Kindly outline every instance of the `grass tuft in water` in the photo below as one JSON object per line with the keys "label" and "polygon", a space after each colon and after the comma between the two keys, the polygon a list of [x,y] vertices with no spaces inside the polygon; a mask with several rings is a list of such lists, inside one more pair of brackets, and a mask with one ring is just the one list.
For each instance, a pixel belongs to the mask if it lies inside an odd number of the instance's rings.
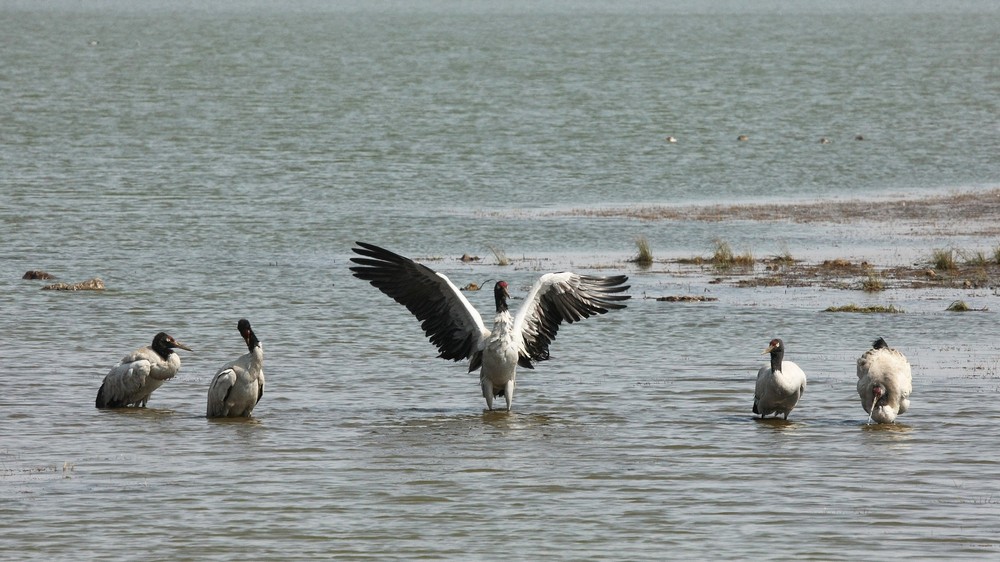
{"label": "grass tuft in water", "polygon": [[885,287],[881,273],[871,267],[867,268],[867,277],[862,283],[862,289],[866,292],[880,292],[885,290]]}
{"label": "grass tuft in water", "polygon": [[637,256],[631,260],[633,262],[642,267],[650,267],[653,263],[653,257],[650,245],[648,240],[645,236],[640,236],[635,240],[638,251]]}
{"label": "grass tuft in water", "polygon": [[955,300],[947,307],[946,311],[953,312],[985,311],[988,311],[988,308],[973,308],[968,305],[965,301],[961,300]]}
{"label": "grass tuft in water", "polygon": [[952,312],[966,312],[971,310],[967,303],[962,300],[956,300],[949,305],[946,310]]}
{"label": "grass tuft in water", "polygon": [[990,261],[985,252],[976,250],[978,251],[971,251],[964,253],[964,263],[969,266],[978,267],[985,267],[989,265]]}
{"label": "grass tuft in water", "polygon": [[829,307],[823,311],[826,312],[836,312],[859,313],[865,314],[888,313],[905,313],[902,309],[898,308],[893,305],[883,306],[885,305],[874,305],[862,307],[855,304],[851,304],[849,305],[834,307]]}
{"label": "grass tuft in water", "polygon": [[949,247],[948,249],[935,249],[932,254],[931,262],[935,269],[940,270],[953,270],[957,268],[955,257],[955,251]]}
{"label": "grass tuft in water", "polygon": [[487,246],[494,255],[497,261],[497,265],[503,266],[507,266],[511,264],[510,259],[506,255],[503,249],[492,247],[494,246]]}
{"label": "grass tuft in water", "polygon": [[773,256],[772,261],[773,264],[781,266],[791,266],[795,264],[795,260],[790,251],[786,248],[779,254]]}
{"label": "grass tuft in water", "polygon": [[722,239],[716,239],[714,243],[716,247],[710,260],[716,268],[724,270],[737,266],[748,268],[752,268],[755,262],[753,254],[749,251],[739,255],[734,254],[733,250],[728,242]]}

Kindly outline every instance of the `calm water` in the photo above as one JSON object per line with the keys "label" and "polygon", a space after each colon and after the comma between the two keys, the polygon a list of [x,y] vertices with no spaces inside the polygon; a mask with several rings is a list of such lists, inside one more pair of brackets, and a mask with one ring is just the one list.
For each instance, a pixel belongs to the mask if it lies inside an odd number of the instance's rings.
{"label": "calm water", "polygon": [[[818,227],[779,223],[657,223],[579,218],[549,211],[634,205],[861,198],[995,188],[1000,174],[997,44],[1000,10],[993,2],[899,2],[891,10],[856,2],[685,3],[291,2],[281,9],[257,2],[61,2],[0,2],[0,549],[3,558],[475,558],[552,559],[997,557],[1000,350],[995,291],[890,291],[874,295],[826,289],[738,289],[660,267],[644,272],[624,263],[644,235],[659,257],[703,254],[720,237],[758,254],[876,256],[881,263],[906,261],[933,246],[992,248],[999,242],[856,226]],[[541,272],[563,268],[631,274],[634,298],[627,310],[563,329],[552,348],[553,360],[521,376],[512,414],[484,413],[476,376],[435,356],[409,313],[347,272],[350,245],[361,238],[425,260],[461,285],[504,277],[520,296]],[[108,367],[161,329],[191,346],[179,375],[157,391],[144,411],[98,412],[92,400]],[[907,354],[915,370],[912,409],[893,427],[868,427],[855,391],[854,359],[880,334]],[[234,324],[250,317],[265,348],[268,390],[250,422],[210,422],[203,418],[208,381],[218,366],[245,351]],[[749,412],[760,351],[777,335],[809,377],[808,391],[788,422],[754,422]],[[28,269],[45,269],[67,282],[102,277],[105,293],[53,293],[19,277]],[[823,307],[851,303],[894,303],[908,313],[889,316],[824,315]],[[718,302],[678,305],[642,298],[706,291]],[[960,315],[942,311],[958,297],[991,312]],[[490,246],[515,259],[510,267],[495,266]],[[469,296],[486,313],[492,298],[485,292]],[[466,266],[455,258],[466,252],[486,258]]]}

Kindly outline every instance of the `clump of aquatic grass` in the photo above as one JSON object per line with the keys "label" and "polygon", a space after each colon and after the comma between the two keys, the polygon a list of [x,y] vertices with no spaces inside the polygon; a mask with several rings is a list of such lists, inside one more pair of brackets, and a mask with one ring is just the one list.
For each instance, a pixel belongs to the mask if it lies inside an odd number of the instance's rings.
{"label": "clump of aquatic grass", "polygon": [[848,269],[853,267],[852,261],[842,258],[837,258],[832,260],[824,260],[821,265],[823,268],[830,269]]}
{"label": "clump of aquatic grass", "polygon": [[735,266],[748,267],[753,267],[755,260],[753,255],[749,250],[743,254],[736,255],[727,241],[720,239],[716,239],[714,243],[715,247],[711,260],[715,267],[722,269],[728,269]]}
{"label": "clump of aquatic grass", "polygon": [[946,310],[952,312],[966,312],[971,310],[967,303],[962,300],[956,300],[949,305]]}
{"label": "clump of aquatic grass", "polygon": [[966,265],[976,267],[984,267],[988,265],[990,261],[984,252],[979,250],[975,251],[964,252],[964,261]]}
{"label": "clump of aquatic grass", "polygon": [[721,239],[717,239],[714,241],[715,249],[711,259],[715,265],[721,268],[731,267],[734,261],[734,255],[731,247],[727,241]]}
{"label": "clump of aquatic grass", "polygon": [[882,276],[879,272],[872,267],[866,268],[867,275],[866,279],[862,281],[862,289],[866,292],[882,292],[885,288]]}
{"label": "clump of aquatic grass", "polygon": [[638,250],[637,256],[631,260],[633,262],[642,267],[650,267],[653,263],[653,257],[650,245],[648,239],[643,236],[637,237],[635,242]]}
{"label": "clump of aquatic grass", "polygon": [[935,269],[940,270],[952,270],[956,269],[955,252],[952,248],[946,249],[935,249],[932,254],[932,258],[931,262]]}
{"label": "clump of aquatic grass", "polygon": [[949,305],[946,310],[950,312],[958,312],[981,311],[987,311],[989,308],[973,308],[968,305],[965,301],[961,300],[956,300]]}
{"label": "clump of aquatic grass", "polygon": [[824,312],[836,312],[859,313],[867,314],[882,313],[903,313],[903,310],[892,305],[887,306],[883,305],[859,306],[855,304],[835,307],[831,306],[824,310]]}
{"label": "clump of aquatic grass", "polygon": [[772,262],[777,265],[790,266],[794,264],[795,260],[789,250],[785,248],[782,253],[776,255],[772,258]]}
{"label": "clump of aquatic grass", "polygon": [[510,259],[506,255],[503,249],[492,247],[494,246],[487,246],[493,254],[497,261],[497,265],[503,266],[507,266],[511,264]]}
{"label": "clump of aquatic grass", "polygon": [[742,254],[735,256],[735,264],[742,267],[751,268],[754,266],[756,260],[754,256],[751,251],[748,250]]}

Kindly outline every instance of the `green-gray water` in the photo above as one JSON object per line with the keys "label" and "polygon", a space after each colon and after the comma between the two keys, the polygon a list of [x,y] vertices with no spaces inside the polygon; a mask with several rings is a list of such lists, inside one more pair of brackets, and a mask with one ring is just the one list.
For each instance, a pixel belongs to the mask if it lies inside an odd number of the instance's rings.
{"label": "green-gray water", "polygon": [[[998,241],[930,234],[900,241],[879,230],[774,222],[651,222],[579,216],[561,211],[652,204],[879,198],[995,188],[1000,177],[997,38],[1000,10],[994,2],[901,2],[877,6],[844,0],[832,2],[552,2],[219,2],[0,2],[0,557],[12,559],[459,558],[567,559],[995,557],[997,552],[1000,359],[994,290],[896,290],[876,295],[812,288],[735,288],[627,265],[637,236],[646,236],[659,256],[704,254],[717,237],[761,255],[861,256],[896,263],[950,244],[993,247]],[[438,358],[407,311],[348,273],[353,241],[366,240],[424,260],[460,285],[503,277],[519,297],[540,273],[551,270],[629,273],[633,286],[629,309],[561,329],[549,361],[520,376],[513,414],[484,413],[476,376]],[[93,398],[110,365],[162,329],[191,346],[179,375],[154,393],[146,411],[98,412]],[[894,427],[868,427],[855,390],[854,361],[878,335],[908,354],[915,375],[912,408]],[[218,366],[246,351],[234,324],[249,317],[265,347],[268,388],[250,423],[205,421],[207,382]],[[751,420],[753,378],[771,337],[782,337],[810,382],[788,424]],[[67,282],[102,277],[105,293],[53,293],[19,277],[28,269],[45,269]],[[899,315],[830,315],[821,309],[849,302],[892,303],[908,311]],[[719,301],[676,305],[642,297],[707,290]],[[955,297],[993,309],[986,313],[944,313]],[[468,296],[489,320],[492,295],[482,291]],[[514,266],[496,266],[489,246],[506,252]],[[471,266],[456,259],[466,252],[486,258]]]}

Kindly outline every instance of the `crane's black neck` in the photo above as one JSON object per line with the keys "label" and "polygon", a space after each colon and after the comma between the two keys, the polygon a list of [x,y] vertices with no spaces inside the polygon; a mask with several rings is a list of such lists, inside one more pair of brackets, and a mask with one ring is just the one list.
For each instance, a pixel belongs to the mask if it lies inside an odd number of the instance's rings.
{"label": "crane's black neck", "polygon": [[261,344],[258,339],[252,330],[253,329],[248,329],[248,336],[246,339],[248,350],[251,352]]}
{"label": "crane's black neck", "polygon": [[495,304],[497,313],[508,311],[507,299],[508,295],[505,282],[501,281],[496,283],[494,290]]}
{"label": "crane's black neck", "polygon": [[783,345],[779,345],[774,348],[770,353],[771,363],[771,367],[772,373],[776,372],[781,371],[782,363],[783,359],[784,351]]}
{"label": "crane's black neck", "polygon": [[244,339],[250,352],[260,345],[260,343],[253,331],[250,322],[246,319],[240,319],[237,326],[239,333]]}

